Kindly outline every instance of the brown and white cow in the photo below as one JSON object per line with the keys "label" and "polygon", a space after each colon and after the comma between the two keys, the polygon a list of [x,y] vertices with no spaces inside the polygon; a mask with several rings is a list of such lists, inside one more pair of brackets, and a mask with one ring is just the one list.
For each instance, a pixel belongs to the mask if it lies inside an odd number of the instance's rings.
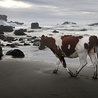
{"label": "brown and white cow", "polygon": [[[53,73],[57,73],[59,66],[60,61],[62,63],[64,68],[66,68],[67,72],[71,75],[69,76],[76,77],[77,77],[79,73],[82,69],[84,67],[87,65],[87,56],[88,54],[90,58],[95,70],[94,69],[94,74],[93,78],[96,79],[97,77],[97,64],[98,66],[97,61],[97,48],[96,50],[98,43],[98,41],[97,36],[81,36],[65,35],[58,38],[49,37],[42,35],[39,48],[40,50],[45,49],[45,45],[46,46],[51,49],[51,50],[56,56],[59,60],[59,62],[56,67],[54,71],[53,72]],[[79,59],[81,67],[77,70],[75,74],[74,74],[70,71],[66,65],[66,63],[64,57],[73,58],[79,57]]]}

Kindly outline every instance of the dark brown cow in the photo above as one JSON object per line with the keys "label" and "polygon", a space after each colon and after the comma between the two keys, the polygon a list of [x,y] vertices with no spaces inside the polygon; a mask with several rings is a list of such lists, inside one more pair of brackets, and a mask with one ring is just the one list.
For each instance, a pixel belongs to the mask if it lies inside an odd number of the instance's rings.
{"label": "dark brown cow", "polygon": [[[57,73],[59,66],[60,61],[62,63],[64,68],[66,68],[67,72],[71,75],[70,76],[74,77],[78,76],[79,73],[82,69],[84,67],[87,65],[87,56],[88,54],[90,58],[93,65],[95,69],[94,71],[94,75],[93,78],[96,79],[97,77],[97,64],[98,66],[97,61],[97,49],[98,41],[97,36],[78,36],[66,35],[59,37],[55,38],[51,37],[49,37],[42,35],[39,48],[40,50],[45,49],[45,45],[46,46],[51,49],[51,50],[56,56],[59,60],[55,69],[53,72],[53,73]],[[79,59],[81,67],[76,71],[76,74],[74,74],[67,68],[66,63],[64,57],[73,58],[79,57]]]}

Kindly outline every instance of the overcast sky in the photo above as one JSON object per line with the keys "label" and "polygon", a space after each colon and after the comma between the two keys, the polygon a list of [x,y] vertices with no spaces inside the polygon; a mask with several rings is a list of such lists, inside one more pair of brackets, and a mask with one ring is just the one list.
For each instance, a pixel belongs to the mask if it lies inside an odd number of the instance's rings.
{"label": "overcast sky", "polygon": [[66,21],[75,22],[81,24],[86,24],[96,22],[98,22],[98,0],[0,0],[0,14],[4,14],[8,16],[8,21],[17,21],[26,23],[39,22],[41,24],[58,24],[56,23],[60,24]]}

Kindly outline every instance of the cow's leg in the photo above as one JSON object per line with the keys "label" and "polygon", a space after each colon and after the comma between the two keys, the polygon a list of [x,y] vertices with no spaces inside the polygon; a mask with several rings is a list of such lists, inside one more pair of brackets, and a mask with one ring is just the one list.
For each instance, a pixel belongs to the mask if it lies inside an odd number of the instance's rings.
{"label": "cow's leg", "polygon": [[75,75],[73,76],[77,77],[80,72],[87,64],[87,52],[82,52],[84,53],[78,53],[80,62],[80,66],[78,70],[77,70]]}
{"label": "cow's leg", "polygon": [[57,65],[53,72],[54,73],[56,74],[58,71],[58,70],[60,63],[61,62],[64,68],[66,68],[67,71],[70,75],[72,77],[75,75],[67,68],[65,60],[63,56],[61,57],[59,57],[59,59],[57,63]]}
{"label": "cow's leg", "polygon": [[66,63],[64,57],[62,57],[62,59],[61,64],[62,62],[64,69],[65,67],[68,73],[69,73],[71,77],[74,77],[74,74],[70,71],[66,65]]}
{"label": "cow's leg", "polygon": [[58,60],[57,58],[56,67],[53,71],[53,73],[57,74],[59,68],[60,62],[59,58]]}
{"label": "cow's leg", "polygon": [[92,63],[94,67],[94,76],[91,78],[97,79],[97,65],[98,67],[97,59],[97,55],[98,54],[94,53],[94,49],[92,49],[89,53],[90,58]]}

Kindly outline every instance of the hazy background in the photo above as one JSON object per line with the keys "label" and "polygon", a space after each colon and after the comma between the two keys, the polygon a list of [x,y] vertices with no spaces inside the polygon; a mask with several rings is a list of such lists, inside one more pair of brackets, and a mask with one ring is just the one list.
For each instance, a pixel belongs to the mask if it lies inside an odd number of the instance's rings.
{"label": "hazy background", "polygon": [[68,21],[75,22],[79,24],[86,24],[91,23],[98,22],[98,0],[0,0],[0,14],[4,14],[8,16],[8,21],[16,21],[23,22],[27,24],[30,24],[32,22],[38,22],[42,25],[45,25],[58,24],[56,23],[60,24],[66,21]]}

